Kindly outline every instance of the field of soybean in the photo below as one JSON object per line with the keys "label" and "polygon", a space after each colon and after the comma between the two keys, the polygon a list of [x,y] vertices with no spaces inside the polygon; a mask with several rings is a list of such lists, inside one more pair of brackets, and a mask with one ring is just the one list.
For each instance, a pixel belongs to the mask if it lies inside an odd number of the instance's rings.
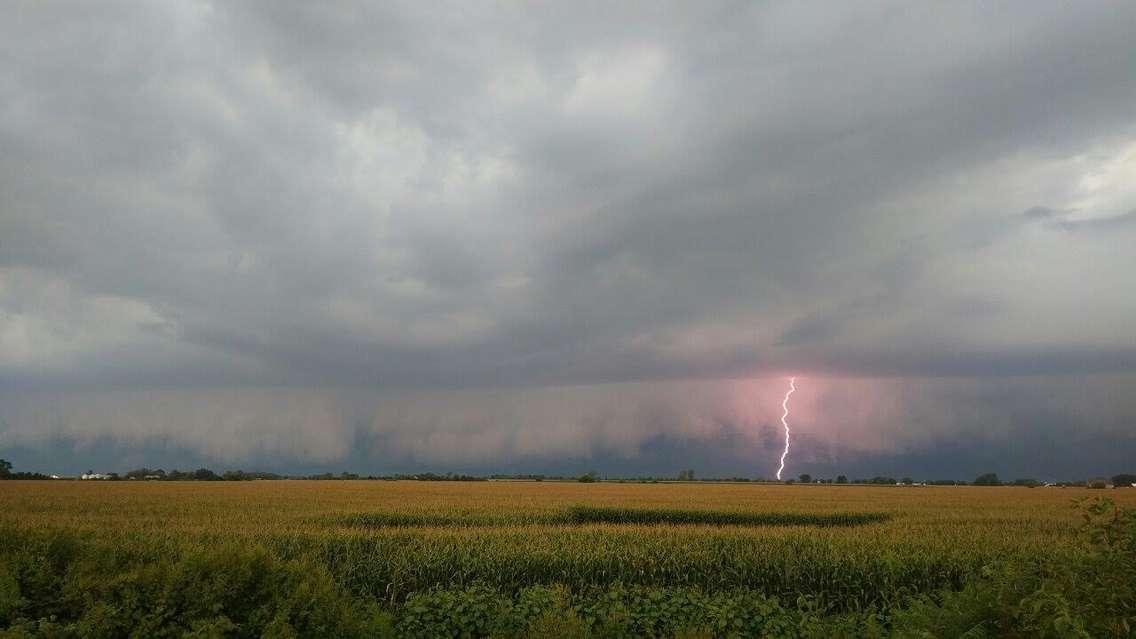
{"label": "field of soybean", "polygon": [[792,485],[741,483],[290,481],[233,482],[0,482],[0,636],[172,636],[615,637],[996,636],[1129,636],[1133,622],[1134,489]]}

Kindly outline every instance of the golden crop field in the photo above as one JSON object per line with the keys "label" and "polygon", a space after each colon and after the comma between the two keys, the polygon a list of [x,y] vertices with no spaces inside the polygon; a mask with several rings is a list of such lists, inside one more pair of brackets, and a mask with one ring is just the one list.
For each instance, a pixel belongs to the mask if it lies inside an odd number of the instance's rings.
{"label": "golden crop field", "polygon": [[[961,525],[1005,533],[1008,525],[1025,538],[1069,529],[1078,519],[1070,506],[1073,500],[1105,494],[1123,504],[1136,505],[1136,490],[1103,491],[1080,488],[1042,488],[945,486],[903,487],[852,485],[790,485],[747,483],[601,483],[508,481],[463,482],[282,480],[241,482],[186,482],[134,481],[106,482],[36,481],[0,483],[0,497],[5,505],[0,522],[22,526],[111,531],[176,527],[178,534],[205,533],[259,534],[267,529],[312,532],[316,519],[364,513],[401,512],[494,518],[504,523],[555,513],[574,505],[725,510],[744,512],[885,512],[893,519],[874,528],[895,534],[899,527]],[[769,534],[770,530],[750,530],[747,535]],[[337,527],[320,525],[324,532]]]}
{"label": "golden crop field", "polygon": [[[752,592],[790,603],[805,595],[831,614],[893,609],[916,595],[959,589],[992,564],[1028,565],[1084,552],[1073,500],[1098,496],[1107,491],[1070,488],[816,486],[755,484],[669,483],[292,481],[232,482],[0,482],[0,531],[27,544],[53,534],[128,556],[175,555],[187,548],[207,553],[220,548],[257,548],[282,561],[308,561],[320,566],[349,595],[396,612],[425,593],[484,587],[511,596],[535,587],[556,587],[573,594],[642,587],[707,593]],[[1108,490],[1108,496],[1123,506],[1136,506],[1136,490]]]}

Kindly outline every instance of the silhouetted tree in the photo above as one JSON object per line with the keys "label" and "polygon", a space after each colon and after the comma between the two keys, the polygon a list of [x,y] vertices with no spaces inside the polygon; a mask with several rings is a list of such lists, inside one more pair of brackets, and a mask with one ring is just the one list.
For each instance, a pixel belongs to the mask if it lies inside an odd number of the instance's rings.
{"label": "silhouetted tree", "polygon": [[1112,477],[1113,486],[1118,488],[1123,487],[1130,487],[1136,484],[1136,475],[1130,474],[1119,474]]}
{"label": "silhouetted tree", "polygon": [[130,479],[145,479],[148,477],[152,477],[165,478],[165,471],[161,469],[150,469],[146,467],[132,470],[125,473],[125,478]]}
{"label": "silhouetted tree", "polygon": [[211,470],[206,468],[201,468],[193,472],[193,479],[201,481],[208,481],[218,480],[222,479]]}
{"label": "silhouetted tree", "polygon": [[977,477],[973,483],[980,486],[997,486],[1002,484],[996,473],[986,473]]}
{"label": "silhouetted tree", "polygon": [[836,478],[835,482],[838,484],[847,484],[848,482],[848,478],[844,475],[840,475]]}

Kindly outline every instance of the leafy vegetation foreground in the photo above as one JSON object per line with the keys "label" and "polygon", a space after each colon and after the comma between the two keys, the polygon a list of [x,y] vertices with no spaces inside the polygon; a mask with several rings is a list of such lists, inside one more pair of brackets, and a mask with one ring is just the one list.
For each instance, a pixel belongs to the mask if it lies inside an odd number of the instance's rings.
{"label": "leafy vegetation foreground", "polygon": [[711,484],[328,482],[165,483],[4,482],[0,492],[0,637],[298,637],[302,636],[509,637],[779,637],[1130,636],[1136,623],[1136,490],[1101,491],[1049,488],[802,486]]}

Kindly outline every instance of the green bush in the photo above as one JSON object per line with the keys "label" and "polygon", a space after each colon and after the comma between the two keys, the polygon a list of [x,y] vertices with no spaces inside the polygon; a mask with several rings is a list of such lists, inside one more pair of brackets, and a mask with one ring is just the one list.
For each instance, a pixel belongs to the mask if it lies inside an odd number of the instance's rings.
{"label": "green bush", "polygon": [[390,620],[376,606],[345,597],[325,567],[306,561],[281,561],[262,550],[232,547],[191,550],[174,557],[143,560],[111,550],[53,538],[2,558],[0,574],[0,613],[5,629],[0,637],[275,637],[367,637],[390,636]]}
{"label": "green bush", "polygon": [[1130,637],[1136,630],[1136,511],[1120,509],[1111,500],[1099,498],[1078,503],[1083,519],[1081,531],[1089,549],[1078,562],[1047,562],[1034,566],[1008,564],[987,568],[985,578],[969,582],[961,591],[940,593],[937,597],[923,596],[913,601],[909,607],[895,611],[893,622],[896,637],[966,636],[971,637]]}
{"label": "green bush", "polygon": [[397,628],[399,636],[414,638],[441,637],[581,637],[614,638],[697,636],[728,637],[830,637],[834,627],[842,622],[857,629],[864,627],[863,615],[829,619],[830,623],[824,623],[823,611],[810,607],[785,608],[777,600],[753,591],[706,593],[696,589],[629,587],[620,586],[574,594],[562,587],[537,586],[524,589],[512,597],[486,585],[474,585],[462,589],[436,590],[411,596],[402,608]]}

